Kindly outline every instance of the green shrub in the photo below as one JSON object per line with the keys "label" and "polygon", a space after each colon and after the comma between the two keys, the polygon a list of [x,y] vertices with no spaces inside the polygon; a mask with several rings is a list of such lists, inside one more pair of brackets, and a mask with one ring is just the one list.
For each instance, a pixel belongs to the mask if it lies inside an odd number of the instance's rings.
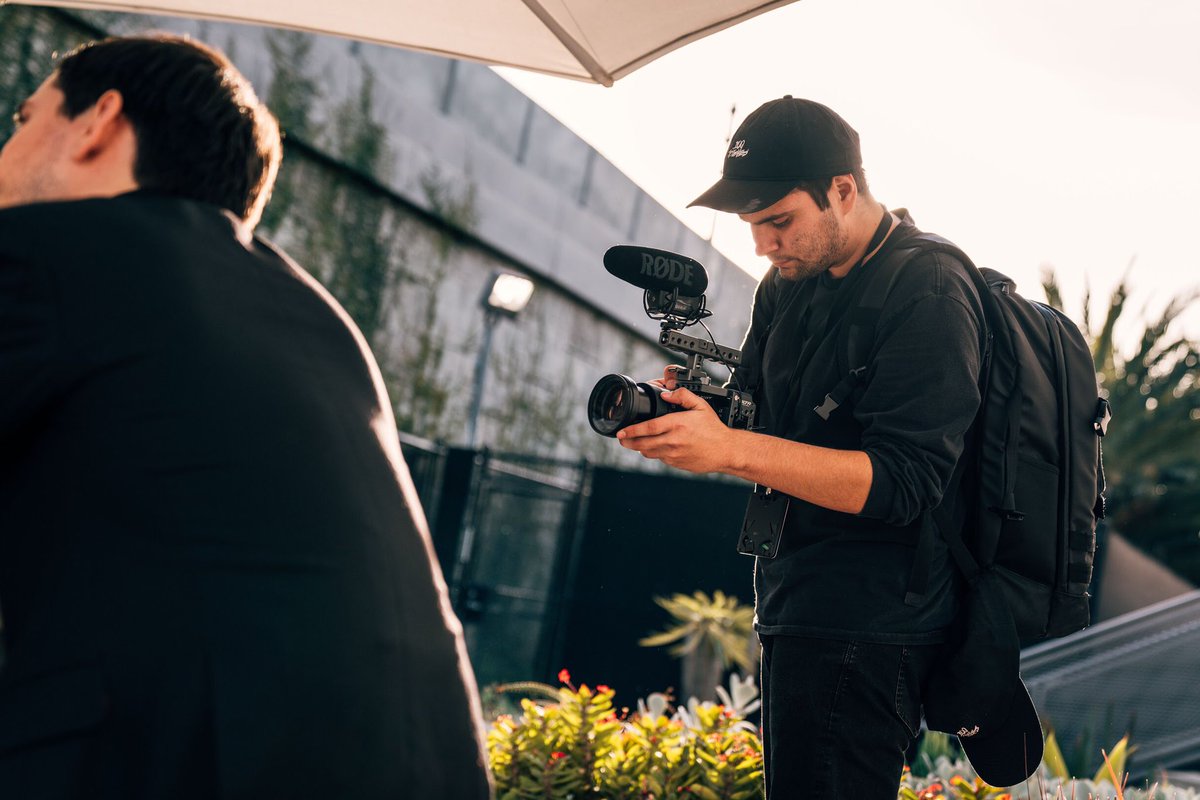
{"label": "green shrub", "polygon": [[[673,707],[666,695],[653,694],[638,703],[635,711],[613,709],[613,691],[605,686],[574,688],[565,669],[559,676],[564,687],[527,683],[496,687],[492,693],[533,695],[548,702],[522,698],[519,713],[500,715],[492,725],[487,742],[499,800],[664,800],[687,797],[709,800],[762,800],[762,747],[755,728],[745,718],[759,706],[753,681],[732,676],[730,688],[718,687],[719,704],[691,699],[685,706]],[[1131,788],[1114,786],[1111,775],[1122,775],[1126,756],[1132,749],[1125,738],[1102,756],[1108,764],[1091,780],[1067,777],[1056,743],[1048,737],[1047,758],[1030,780],[1018,787],[996,788],[981,782],[950,737],[928,732],[911,770],[906,767],[896,797],[903,800],[1200,800],[1196,791],[1160,785]]]}
{"label": "green shrub", "polygon": [[588,796],[610,800],[656,800],[683,796],[714,800],[756,800],[762,797],[762,747],[753,726],[744,720],[744,709],[752,706],[745,694],[747,683],[735,683],[733,695],[722,690],[723,700],[738,696],[737,704],[690,701],[686,707],[672,708],[664,695],[656,694],[639,703],[636,712],[618,715],[612,704],[613,691],[606,686],[573,688],[565,671],[560,676],[566,685],[558,691],[558,702],[542,704],[529,699],[521,700],[522,715],[498,717],[488,735],[488,750],[497,790],[497,800],[580,800]]}

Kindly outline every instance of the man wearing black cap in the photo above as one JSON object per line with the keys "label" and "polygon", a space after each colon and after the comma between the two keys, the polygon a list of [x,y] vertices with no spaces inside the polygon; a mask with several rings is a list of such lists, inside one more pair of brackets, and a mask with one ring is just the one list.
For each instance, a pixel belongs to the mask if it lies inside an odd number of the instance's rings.
{"label": "man wearing black cap", "polygon": [[[922,689],[942,651],[956,613],[956,578],[942,539],[921,532],[923,512],[940,505],[952,520],[962,519],[956,467],[980,400],[978,383],[984,340],[981,301],[964,264],[942,252],[926,252],[906,261],[874,321],[871,347],[838,407],[830,407],[829,394],[848,379],[845,327],[861,310],[857,299],[863,278],[887,259],[909,257],[903,243],[920,232],[904,209],[891,212],[872,197],[863,174],[858,135],[841,117],[821,104],[788,96],[762,105],[737,129],[725,158],[722,179],[692,203],[739,215],[750,227],[758,252],[773,264],[756,291],[750,326],[734,381],[753,392],[759,411],[756,431],[727,429],[705,403],[683,389],[663,395],[686,410],[629,427],[618,434],[622,445],[687,471],[733,474],[788,497],[777,556],[756,558],[757,628],[763,643],[763,719],[766,787],[770,800],[807,796],[894,799],[906,749],[920,730]],[[669,367],[663,384],[675,389]],[[917,592],[915,575],[927,569]]]}

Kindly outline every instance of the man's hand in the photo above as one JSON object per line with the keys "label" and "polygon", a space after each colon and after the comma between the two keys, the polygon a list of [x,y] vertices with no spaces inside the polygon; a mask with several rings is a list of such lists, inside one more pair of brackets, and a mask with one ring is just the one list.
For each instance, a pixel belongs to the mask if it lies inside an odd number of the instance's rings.
{"label": "man's hand", "polygon": [[677,385],[677,373],[686,371],[685,367],[678,365],[669,365],[664,368],[663,378],[649,381],[650,384],[660,386],[665,389],[673,391]]}
{"label": "man's hand", "polygon": [[[683,411],[670,413],[623,429],[616,436],[622,446],[639,452],[645,457],[659,460],[673,467],[696,473],[723,472],[729,468],[730,440],[731,430],[723,424],[709,405],[687,389],[676,389],[662,394],[663,400],[683,407]],[[664,375],[664,382],[674,386],[674,374]]]}
{"label": "man's hand", "polygon": [[[676,389],[662,395],[663,399],[684,409],[625,428],[616,434],[622,446],[682,470],[698,473],[724,473],[766,486],[822,507],[856,515],[863,509],[873,481],[873,467],[869,456],[863,451],[834,450],[725,426],[708,404],[687,389]],[[661,384],[674,385],[674,376],[669,366]]]}

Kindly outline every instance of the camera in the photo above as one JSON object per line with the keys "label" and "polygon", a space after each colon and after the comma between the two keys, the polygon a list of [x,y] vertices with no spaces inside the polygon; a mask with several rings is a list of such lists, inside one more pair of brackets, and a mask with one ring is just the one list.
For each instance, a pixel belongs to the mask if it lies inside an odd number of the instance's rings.
{"label": "camera", "polygon": [[[741,351],[716,344],[711,336],[707,340],[685,335],[681,331],[711,315],[706,306],[707,275],[702,265],[687,256],[651,248],[619,245],[609,249],[604,255],[604,265],[611,274],[644,290],[643,307],[648,317],[661,322],[660,344],[687,356],[687,365],[677,370],[677,386],[691,391],[710,405],[724,424],[732,428],[751,428],[755,417],[755,406],[748,391],[713,385],[702,365],[707,358],[733,368],[741,364]],[[662,399],[662,388],[654,384],[635,381],[626,375],[613,373],[603,376],[592,390],[587,406],[589,425],[599,434],[613,438],[622,428],[683,409]]]}

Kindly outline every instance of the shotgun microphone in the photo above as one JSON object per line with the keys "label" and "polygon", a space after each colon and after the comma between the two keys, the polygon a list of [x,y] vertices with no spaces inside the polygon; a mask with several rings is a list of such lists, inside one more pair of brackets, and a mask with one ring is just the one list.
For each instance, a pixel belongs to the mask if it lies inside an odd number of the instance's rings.
{"label": "shotgun microphone", "polygon": [[701,297],[708,287],[708,276],[703,266],[695,260],[677,253],[652,248],[629,245],[617,245],[608,249],[604,255],[603,262],[606,270],[619,279],[642,289],[672,292],[678,289],[678,295],[684,297]]}

